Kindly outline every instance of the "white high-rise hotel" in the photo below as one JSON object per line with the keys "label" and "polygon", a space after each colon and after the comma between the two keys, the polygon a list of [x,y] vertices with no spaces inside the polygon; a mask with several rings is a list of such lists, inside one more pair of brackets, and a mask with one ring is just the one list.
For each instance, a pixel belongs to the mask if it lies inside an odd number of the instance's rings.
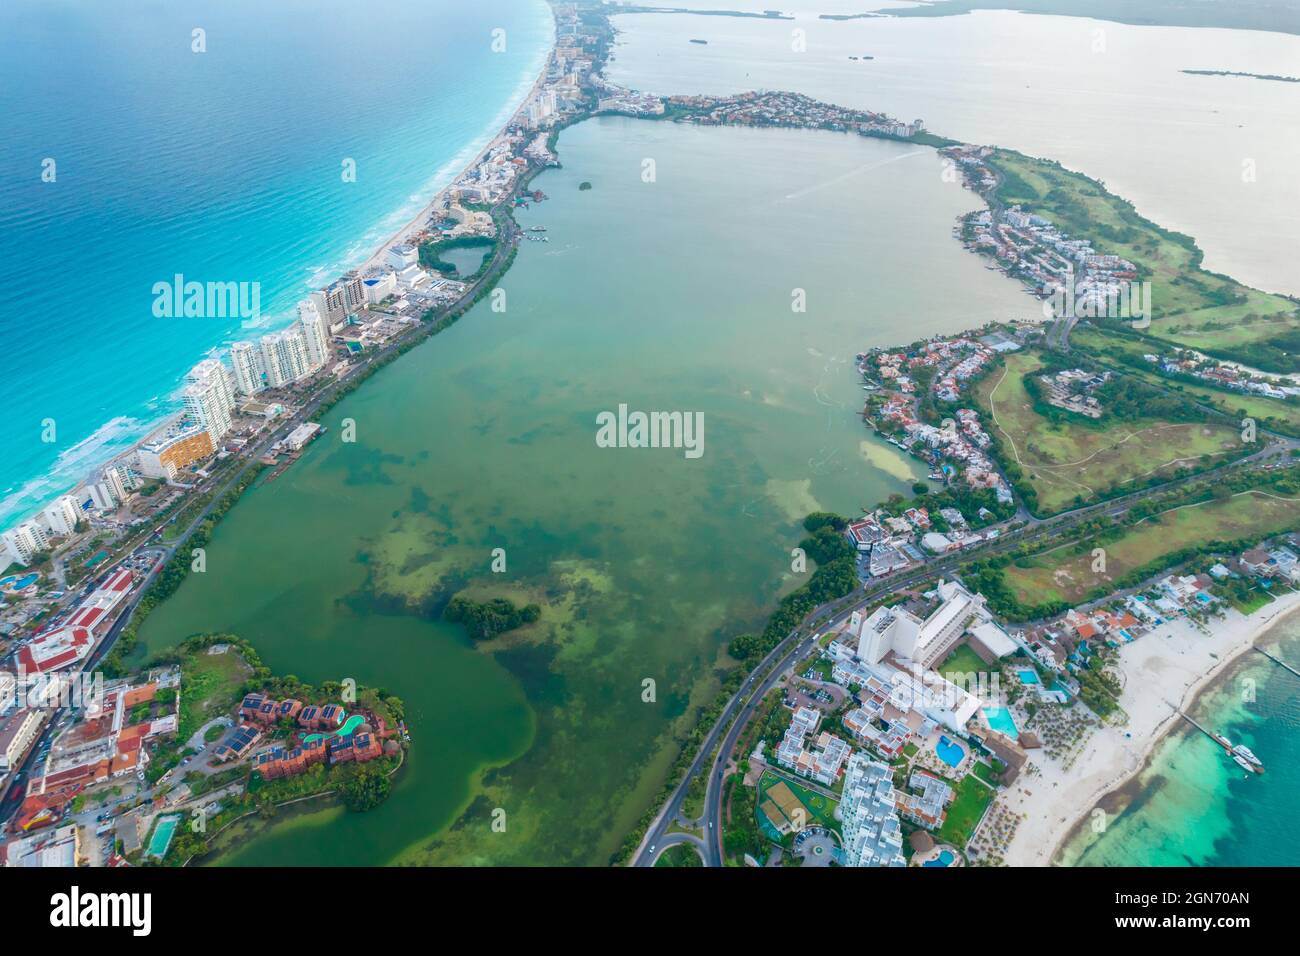
{"label": "white high-rise hotel", "polygon": [[233,342],[230,350],[234,381],[239,392],[245,395],[254,395],[265,387],[263,380],[264,368],[261,352],[255,343],[248,341]]}
{"label": "white high-rise hotel", "polygon": [[230,373],[226,366],[217,359],[207,359],[195,366],[189,373],[183,395],[185,405],[190,417],[210,434],[214,448],[232,428],[232,418],[235,408],[235,395]]}
{"label": "white high-rise hotel", "polygon": [[286,386],[305,376],[309,370],[306,344],[298,325],[279,332],[268,334],[261,339],[262,360],[268,385],[273,388]]}
{"label": "white high-rise hotel", "polygon": [[306,349],[307,364],[310,370],[314,371],[324,367],[330,356],[329,328],[325,319],[309,299],[299,305],[299,325]]}
{"label": "white high-rise hotel", "polygon": [[4,545],[4,550],[10,560],[24,566],[28,564],[33,556],[44,549],[49,542],[45,531],[36,521],[27,521],[4,533],[0,538]]}
{"label": "white high-rise hotel", "polygon": [[75,499],[69,495],[64,495],[57,499],[42,511],[42,519],[52,535],[69,535],[74,531],[80,515],[80,510]]}

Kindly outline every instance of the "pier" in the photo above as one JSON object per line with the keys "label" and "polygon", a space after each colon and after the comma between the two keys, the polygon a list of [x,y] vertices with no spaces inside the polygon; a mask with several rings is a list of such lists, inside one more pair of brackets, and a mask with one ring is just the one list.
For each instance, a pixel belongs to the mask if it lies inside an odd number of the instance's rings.
{"label": "pier", "polygon": [[1207,736],[1226,751],[1231,753],[1231,747],[1220,737],[1206,728],[1183,711],[1176,709],[1175,712],[1194,727],[1199,730]]}
{"label": "pier", "polygon": [[1275,663],[1299,678],[1300,676],[1300,670],[1288,664],[1262,648],[1256,646],[1254,649]]}

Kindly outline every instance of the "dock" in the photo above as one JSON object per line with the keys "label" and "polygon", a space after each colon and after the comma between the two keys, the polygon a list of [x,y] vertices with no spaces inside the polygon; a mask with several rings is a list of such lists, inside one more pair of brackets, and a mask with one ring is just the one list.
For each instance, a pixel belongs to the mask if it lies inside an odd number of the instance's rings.
{"label": "dock", "polygon": [[1288,664],[1262,648],[1256,646],[1254,649],[1275,663],[1299,678],[1300,676],[1300,670]]}
{"label": "dock", "polygon": [[1181,710],[1175,708],[1175,712],[1194,727],[1203,733],[1226,751],[1231,752],[1231,747],[1218,735],[1212,732]]}

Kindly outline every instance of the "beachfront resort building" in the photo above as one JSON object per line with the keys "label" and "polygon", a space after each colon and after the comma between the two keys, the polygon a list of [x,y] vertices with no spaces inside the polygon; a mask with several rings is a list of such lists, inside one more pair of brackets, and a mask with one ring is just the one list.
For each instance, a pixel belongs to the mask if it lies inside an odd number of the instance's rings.
{"label": "beachfront resort building", "polygon": [[255,395],[264,388],[264,367],[259,347],[251,341],[238,341],[231,344],[230,351],[234,381],[239,392],[247,396]]}
{"label": "beachfront resort building", "polygon": [[136,451],[136,462],[140,473],[148,477],[159,478],[170,482],[175,480],[177,474],[194,463],[212,455],[215,449],[211,436],[205,428],[197,425],[183,426],[174,424],[168,426],[139,446]]}
{"label": "beachfront resort building", "polygon": [[52,535],[65,536],[73,533],[80,517],[80,510],[75,499],[70,495],[63,495],[53,502],[42,511],[41,518],[46,527]]}
{"label": "beachfront resort building", "polygon": [[858,657],[867,664],[879,664],[889,652],[914,662],[923,669],[931,668],[949,654],[969,626],[978,619],[988,617],[982,596],[973,594],[957,582],[940,581],[936,589],[941,603],[924,621],[905,609],[881,607],[860,623],[858,631]]}
{"label": "beachfront resort building", "polygon": [[306,342],[299,328],[295,326],[263,336],[260,343],[267,384],[274,389],[292,384],[309,373]]}
{"label": "beachfront resort building", "polygon": [[41,525],[33,521],[27,521],[4,533],[0,538],[3,542],[9,561],[24,566],[30,563],[33,557],[45,550],[48,545],[48,537]]}
{"label": "beachfront resort building", "polygon": [[901,826],[895,807],[896,796],[892,782],[892,772],[887,765],[873,761],[862,753],[856,753],[849,758],[840,808],[842,817],[845,861],[847,866],[864,867],[872,866],[903,867],[906,863],[902,850]]}
{"label": "beachfront resort building", "polygon": [[229,369],[217,359],[206,359],[191,369],[187,377],[187,383],[183,391],[183,398],[189,419],[208,433],[214,449],[220,446],[221,441],[233,428],[232,420],[236,406],[234,382]]}
{"label": "beachfront resort building", "polygon": [[342,326],[351,314],[364,309],[367,301],[363,279],[358,275],[347,275],[324,288],[310,294],[310,303],[325,321],[329,330],[333,331]]}
{"label": "beachfront resort building", "polygon": [[329,329],[324,318],[309,299],[299,304],[299,316],[298,325],[305,345],[308,370],[319,370],[327,364],[331,353],[329,337]]}

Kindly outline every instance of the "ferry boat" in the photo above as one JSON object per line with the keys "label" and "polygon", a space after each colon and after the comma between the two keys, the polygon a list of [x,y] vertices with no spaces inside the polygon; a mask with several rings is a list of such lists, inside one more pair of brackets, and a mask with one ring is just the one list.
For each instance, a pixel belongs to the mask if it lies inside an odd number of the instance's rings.
{"label": "ferry boat", "polygon": [[535,225],[530,227],[529,226],[530,231],[535,232],[545,232],[547,227],[540,225]]}

